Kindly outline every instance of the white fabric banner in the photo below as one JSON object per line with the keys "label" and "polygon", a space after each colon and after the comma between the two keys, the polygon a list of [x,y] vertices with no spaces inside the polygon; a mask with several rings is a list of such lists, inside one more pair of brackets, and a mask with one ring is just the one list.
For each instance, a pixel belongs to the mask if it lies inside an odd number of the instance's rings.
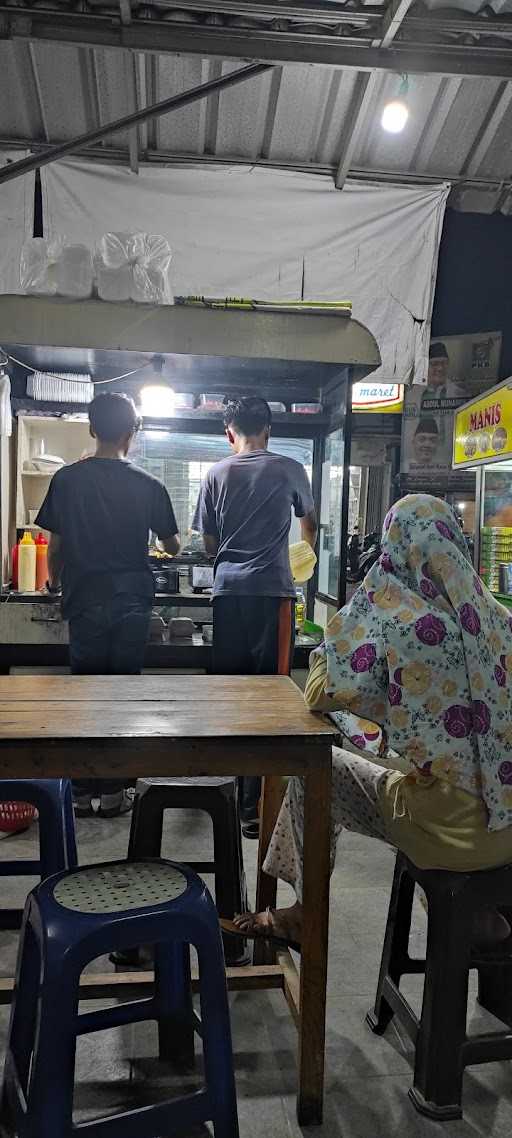
{"label": "white fabric banner", "polygon": [[175,295],[246,296],[265,299],[351,299],[355,316],[370,328],[378,342],[384,366],[374,375],[382,381],[426,381],[431,316],[443,217],[449,186],[401,187],[349,183],[340,193],[329,177],[242,167],[144,169],[137,177],[123,169],[65,161],[42,169],[46,236],[61,235],[93,246],[105,231],[138,230],[165,235],[174,251],[172,282]]}
{"label": "white fabric banner", "polygon": [[[23,242],[33,234],[34,201],[34,184],[35,176],[33,172],[0,185],[0,293],[20,293],[20,255]],[[10,161],[15,162],[26,156],[28,151],[0,151],[0,168]]]}

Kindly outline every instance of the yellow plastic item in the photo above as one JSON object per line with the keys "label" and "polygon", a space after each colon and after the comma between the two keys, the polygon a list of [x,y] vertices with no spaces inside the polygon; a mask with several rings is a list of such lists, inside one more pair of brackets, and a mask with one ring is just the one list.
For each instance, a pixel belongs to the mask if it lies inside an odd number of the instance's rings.
{"label": "yellow plastic item", "polygon": [[36,546],[31,534],[26,530],[22,538],[19,543],[18,558],[18,589],[22,592],[31,592],[35,591],[36,585]]}
{"label": "yellow plastic item", "polygon": [[298,583],[304,583],[312,578],[317,561],[317,556],[309,544],[305,541],[301,541],[290,545],[289,550],[290,565],[294,581]]}

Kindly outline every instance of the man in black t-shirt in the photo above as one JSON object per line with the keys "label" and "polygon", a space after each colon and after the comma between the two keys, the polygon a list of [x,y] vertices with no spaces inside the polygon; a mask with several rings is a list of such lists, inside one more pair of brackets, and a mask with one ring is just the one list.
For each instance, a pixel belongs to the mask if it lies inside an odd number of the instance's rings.
{"label": "man in black t-shirt", "polygon": [[[122,395],[109,393],[97,396],[89,406],[90,434],[96,441],[96,455],[60,469],[53,478],[36,523],[50,533],[48,557],[50,591],[57,591],[62,582],[62,612],[69,625],[71,671],[75,674],[139,674],[142,669],[154,595],[153,580],[148,559],[149,530],[157,534],[167,553],[176,554],[179,550],[178,527],[168,492],[159,481],[125,460],[139,422],[133,401]],[[100,814],[109,817],[123,812],[132,805],[120,782],[102,780],[99,786],[87,779],[74,783],[76,813],[82,816],[92,813],[91,798],[99,789],[101,797]]]}

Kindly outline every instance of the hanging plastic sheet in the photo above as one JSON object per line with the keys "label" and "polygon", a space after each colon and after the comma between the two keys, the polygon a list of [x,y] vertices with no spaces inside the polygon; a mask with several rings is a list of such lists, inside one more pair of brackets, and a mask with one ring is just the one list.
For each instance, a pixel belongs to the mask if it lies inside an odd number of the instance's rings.
{"label": "hanging plastic sheet", "polygon": [[[20,256],[22,247],[26,239],[32,236],[34,212],[34,192],[35,176],[33,172],[18,179],[2,184],[0,192],[0,293],[20,293]],[[0,151],[0,167],[10,161],[14,162],[27,156],[28,152],[18,151]]]}
{"label": "hanging plastic sheet", "polygon": [[137,178],[123,169],[76,162],[62,162],[46,167],[41,173],[49,238],[65,233],[67,239],[93,247],[103,233],[120,229],[162,233],[173,250],[172,280],[175,294],[232,295],[272,299],[351,299],[354,317],[367,325],[377,338],[384,364],[373,377],[390,382],[426,380],[431,317],[440,239],[448,186],[409,187],[348,182],[342,193],[324,176],[240,167],[168,169],[144,169]]}

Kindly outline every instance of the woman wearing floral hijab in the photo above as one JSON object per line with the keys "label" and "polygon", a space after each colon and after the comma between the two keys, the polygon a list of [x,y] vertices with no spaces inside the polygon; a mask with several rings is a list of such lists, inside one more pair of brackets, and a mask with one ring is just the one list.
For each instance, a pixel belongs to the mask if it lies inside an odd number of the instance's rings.
{"label": "woman wearing floral hijab", "polygon": [[[393,507],[384,523],[381,555],[348,605],[330,621],[323,646],[312,654],[305,699],[311,711],[350,712],[351,742],[360,749],[373,748],[382,731],[382,747],[398,754],[410,769],[407,775],[335,747],[333,754],[332,823],[332,862],[342,827],[384,840],[403,851],[420,868],[472,871],[512,862],[512,621],[505,609],[492,597],[472,568],[465,540],[451,508],[440,499],[420,494],[407,496]],[[243,935],[279,938],[300,944],[302,910],[303,784],[295,777],[289,783],[264,864],[265,872],[293,884],[298,902],[291,908],[238,917],[234,925]],[[497,912],[482,913],[474,936],[481,941],[503,939],[511,929]]]}

